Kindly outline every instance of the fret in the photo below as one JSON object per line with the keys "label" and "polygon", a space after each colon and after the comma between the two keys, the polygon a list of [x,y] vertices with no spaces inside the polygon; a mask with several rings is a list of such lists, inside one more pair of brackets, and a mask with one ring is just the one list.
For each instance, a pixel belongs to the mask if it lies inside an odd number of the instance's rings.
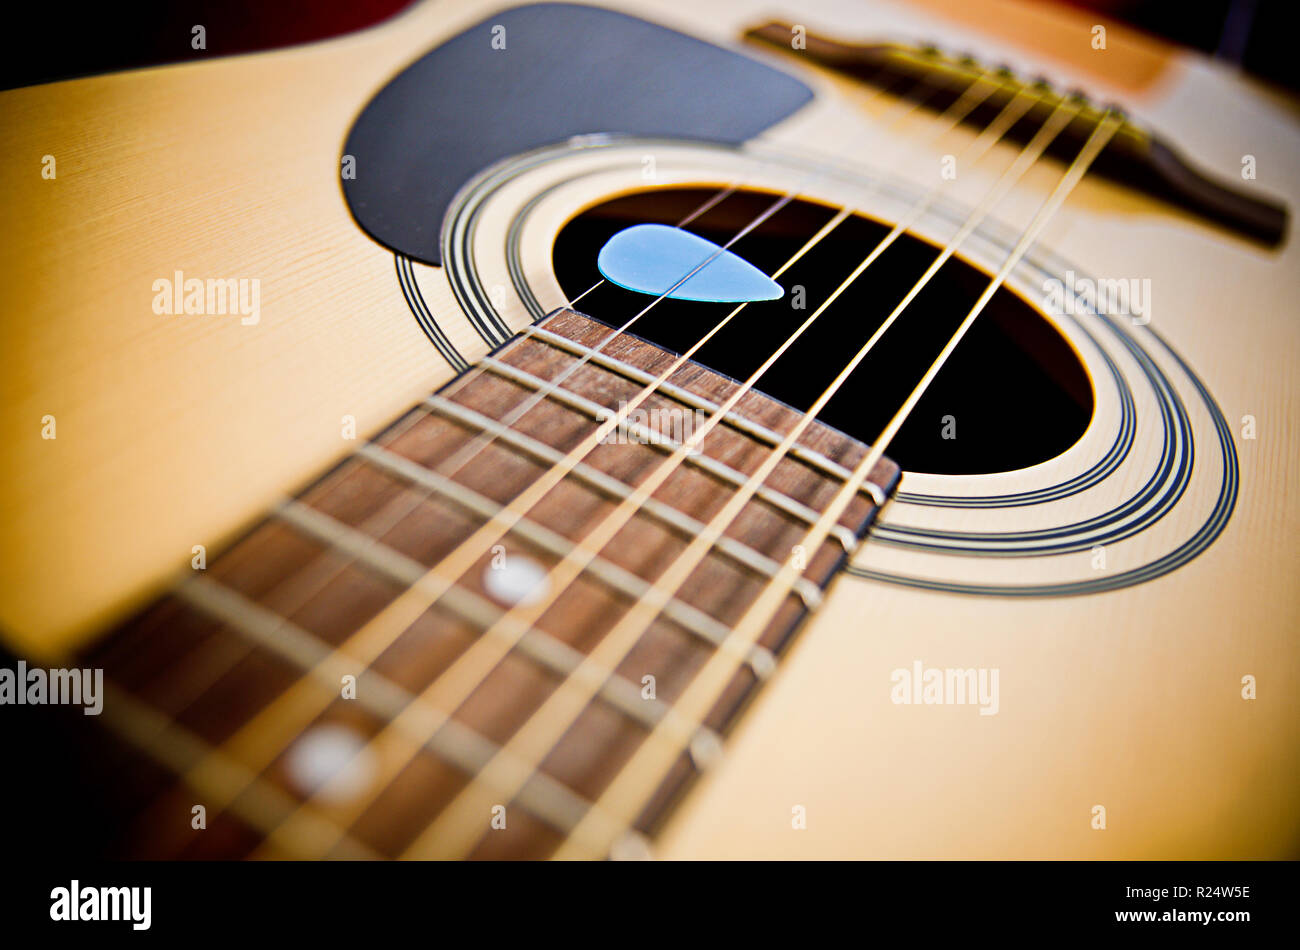
{"label": "fret", "polygon": [[[546,329],[541,325],[530,328],[532,337],[585,358],[630,380],[645,385],[651,384],[656,378],[651,374],[603,352],[599,352]],[[844,481],[850,476],[850,470],[822,454],[797,443],[789,450],[788,455],[831,477]],[[723,424],[756,440],[775,447],[783,439],[780,434],[731,410],[724,415]],[[688,390],[666,381],[655,387],[658,392],[713,417],[717,412],[721,404],[695,394]],[[883,505],[886,499],[883,490],[869,481],[862,489],[876,505]]]}
{"label": "fret", "polygon": [[[485,519],[489,519],[501,511],[501,506],[445,477],[374,445],[367,445],[358,450],[358,454],[377,466],[438,493]],[[674,597],[664,611],[673,620],[716,647],[726,641],[730,629],[702,611]],[[590,573],[624,595],[634,598],[643,597],[651,585],[630,572],[597,556],[587,568]],[[511,531],[552,554],[563,558],[575,546],[562,536],[525,518],[518,522]],[[767,650],[749,650],[739,657],[761,675],[772,668],[773,659]],[[780,569],[773,561],[774,570]]]}
{"label": "fret", "polygon": [[[486,357],[478,364],[503,377],[538,391],[545,391],[548,397],[585,413],[598,422],[611,416],[612,410],[560,387],[552,388],[550,382],[493,357]],[[818,516],[816,512],[801,503],[763,485],[754,496],[784,513],[809,525],[816,523]],[[738,487],[746,482],[745,476],[731,467],[700,453],[686,455],[685,464],[699,468],[722,481]],[[655,433],[641,425],[627,425],[626,429],[640,442],[667,453],[674,451],[680,444],[659,433]],[[858,539],[840,525],[833,532],[848,554],[854,552]]]}

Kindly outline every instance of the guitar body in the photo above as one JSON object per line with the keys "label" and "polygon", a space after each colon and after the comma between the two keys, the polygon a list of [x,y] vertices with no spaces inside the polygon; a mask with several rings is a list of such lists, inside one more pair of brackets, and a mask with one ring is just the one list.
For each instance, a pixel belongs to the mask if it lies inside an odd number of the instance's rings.
{"label": "guitar body", "polygon": [[[1268,248],[1106,179],[1084,177],[1005,285],[1066,341],[1091,385],[1091,412],[1079,437],[1054,457],[994,472],[946,474],[904,468],[897,491],[733,730],[721,761],[680,801],[655,837],[654,855],[669,858],[1253,858],[1295,856],[1300,845],[1300,593],[1296,544],[1300,261],[1294,240]],[[683,142],[559,143],[536,163],[504,162],[498,181],[461,191],[443,228],[476,214],[459,251],[444,235],[442,267],[395,254],[360,227],[339,184],[340,156],[357,116],[402,67],[497,12],[497,4],[431,2],[354,36],[294,49],[64,82],[0,93],[8,226],[3,231],[3,531],[0,535],[0,625],[11,652],[56,667],[72,660],[188,570],[197,544],[214,555],[352,451],[363,441],[495,347],[469,300],[477,286],[494,316],[515,334],[571,299],[552,259],[557,234],[578,214],[641,188],[746,186],[776,196],[787,190],[891,224],[938,181],[938,154],[958,151],[978,130],[960,130],[928,162],[884,159],[922,154],[933,115],[903,116],[861,83],[764,46],[745,52],[809,85],[815,98],[739,147]],[[1300,198],[1300,127],[1293,106],[1218,65],[1112,27],[1107,50],[1092,49],[1089,15],[1000,2],[882,5],[824,1],[791,9],[811,31],[843,38],[927,42],[1120,103],[1223,179],[1237,179],[1249,154],[1258,177],[1237,182],[1294,206]],[[959,256],[990,276],[1061,176],[1060,162],[1034,165]],[[613,0],[603,5],[733,49],[758,17],[743,4],[702,0],[688,6]],[[1050,312],[1045,293],[1067,274],[1149,281],[1144,319]],[[156,312],[157,280],[179,281],[183,276],[260,279],[257,313],[208,315]],[[899,670],[996,670],[997,706],[899,700]],[[1003,142],[981,164],[960,167],[941,209],[972,209],[1021,147]],[[922,217],[910,231],[939,248],[948,238],[938,218]],[[1043,424],[1009,401],[1005,427]],[[413,312],[420,304],[435,323],[449,360]],[[887,195],[866,186],[881,171],[898,186]],[[56,158],[57,178],[41,177],[45,155]],[[656,157],[653,181],[641,177],[646,154]]]}

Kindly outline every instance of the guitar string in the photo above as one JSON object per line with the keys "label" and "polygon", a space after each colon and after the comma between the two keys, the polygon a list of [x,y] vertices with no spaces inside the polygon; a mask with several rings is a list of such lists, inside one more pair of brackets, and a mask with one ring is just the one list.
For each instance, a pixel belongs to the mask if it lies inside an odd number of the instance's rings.
{"label": "guitar string", "polygon": [[[928,388],[985,307],[1123,123],[1123,117],[1107,108],[1062,178],[1038,210],[999,269],[949,340],[837,493],[836,497],[801,542],[810,549],[825,542],[831,526],[836,523]],[[607,853],[628,833],[650,799],[641,783],[648,781],[651,772],[661,777],[690,745],[682,731],[670,735],[663,722],[653,729],[553,856],[560,859]],[[708,660],[675,706],[683,719],[699,728],[721,697],[737,668],[728,664],[728,655],[719,650]],[[799,572],[791,558],[783,564],[780,576],[769,582],[729,635],[738,645],[757,641],[778,610]],[[644,842],[633,842],[636,851]]]}
{"label": "guitar string", "polygon": [[[250,755],[257,760],[265,762],[269,764],[268,753],[268,745],[263,741],[258,743],[254,738],[253,734],[261,730],[241,729],[237,736],[244,741],[233,743],[237,746],[241,747],[243,752]],[[738,186],[735,183],[721,190],[718,194],[713,196],[685,218],[681,223],[686,224],[700,216],[736,190]],[[329,583],[330,579],[338,574],[346,566],[346,562],[342,567],[337,568],[336,570],[322,578],[320,578],[314,588],[307,590],[304,596],[299,598],[300,605],[310,600],[312,594],[312,590],[317,590],[322,589],[325,585]],[[769,209],[768,213],[763,215],[757,220],[750,223],[750,225],[728,243],[729,245],[749,231],[750,231],[773,213],[775,209]],[[525,405],[516,409],[515,418],[524,411],[531,406]],[[792,194],[776,204],[777,209],[778,208],[789,201],[793,196]],[[464,385],[468,374],[462,374],[462,376],[457,382],[458,385]],[[382,529],[374,538],[372,543],[378,543],[383,534]],[[390,519],[390,526],[400,520],[401,514],[399,513],[396,517]],[[191,771],[197,774],[202,770],[202,763],[199,763],[199,767]],[[260,747],[263,754],[253,755],[254,749]],[[611,335],[605,342],[622,332],[621,330]],[[694,270],[698,270],[709,262],[705,261]],[[414,503],[418,505],[424,498],[417,498]],[[295,611],[290,607],[286,613],[291,614]],[[921,103],[917,103],[909,107],[909,111],[918,105]],[[691,274],[687,274],[682,280],[688,279]],[[257,723],[262,723],[262,720],[259,716]],[[563,380],[558,380],[554,383],[557,385]],[[463,459],[459,464],[463,465],[465,460]],[[356,638],[352,637],[349,642]],[[911,92],[915,93],[915,88]],[[370,527],[369,522],[366,527]],[[595,348],[598,351],[600,347]],[[535,399],[532,404],[536,403]],[[972,85],[976,84],[972,81]],[[623,329],[626,330],[626,325]],[[253,725],[251,722],[249,725]]]}
{"label": "guitar string", "polygon": [[[1123,122],[1123,117],[1108,108],[1052,193],[1045,200],[998,271],[913,390],[801,543],[810,546],[820,545],[881,458],[894,437],[991,298],[1031,246]],[[682,733],[670,736],[660,725],[653,729],[553,856],[561,859],[610,853],[622,836],[627,835],[649,800],[641,783],[652,781],[651,772],[660,777],[690,745]],[[727,664],[727,654],[717,651],[694,678],[674,708],[698,726],[705,722],[737,668]],[[781,575],[766,585],[762,594],[747,610],[728,637],[739,644],[757,641],[799,575],[792,559],[782,565]],[[633,842],[636,851],[644,842]]]}
{"label": "guitar string", "polygon": [[[981,96],[974,97],[974,101],[971,101],[971,97],[967,96],[964,101],[959,98],[961,104],[961,108],[950,108],[948,115],[950,121],[939,130],[940,134],[944,133],[953,125],[957,124],[965,113],[972,109],[995,91],[999,86],[995,83],[990,85],[988,90]],[[809,248],[818,241],[838,223],[848,217],[851,212],[846,209],[839,214],[833,221],[824,226],[822,230],[809,241],[807,245],[790,261],[785,264],[778,273],[778,275],[806,253]],[[683,362],[691,356],[695,350],[707,340],[707,338],[698,344],[682,358]],[[473,682],[471,690],[481,683],[481,678],[476,678]],[[972,88],[978,85],[982,80],[978,79],[970,84]],[[648,393],[654,390],[654,385],[646,391]],[[671,369],[664,374],[665,377],[673,371]],[[493,666],[498,658],[493,658]],[[421,697],[427,701],[427,696]],[[734,316],[738,309],[730,316]],[[721,325],[714,330],[721,328]],[[445,678],[446,673],[442,674]],[[490,668],[484,672],[490,671]],[[416,745],[417,751],[419,746]],[[502,652],[509,652],[507,650]]]}
{"label": "guitar string", "polygon": [[[847,367],[786,436],[704,529],[586,654],[579,666],[565,677],[537,711],[515,729],[509,741],[408,848],[403,856],[444,858],[463,855],[481,837],[482,829],[472,818],[493,801],[515,796],[604,684],[605,671],[618,668],[641,639],[666,604],[711,550],[728,525],[738,516],[785,455],[868,352],[991,209],[1039,158],[1053,139],[1080,113],[1080,107],[1063,98],[1038,132],[967,219],[964,225]],[[721,407],[648,477],[547,576],[560,579],[543,599],[511,612],[529,622],[554,603],[561,589],[573,581],[597,553],[639,510],[641,505],[681,463],[787,348],[865,269],[861,264],[774,355],[754,372]],[[659,725],[678,718],[670,706]]]}

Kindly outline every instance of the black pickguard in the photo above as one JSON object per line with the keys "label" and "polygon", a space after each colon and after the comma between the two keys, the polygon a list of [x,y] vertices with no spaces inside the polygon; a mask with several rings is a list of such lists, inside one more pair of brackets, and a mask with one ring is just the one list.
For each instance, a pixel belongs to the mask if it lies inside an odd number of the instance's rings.
{"label": "black pickguard", "polygon": [[355,175],[342,180],[346,202],[359,225],[378,242],[399,253],[426,264],[441,265],[440,233],[444,214],[456,191],[473,176],[500,159],[583,134],[630,134],[740,144],[802,107],[814,94],[802,81],[745,56],[629,16],[592,7],[552,3],[516,7],[495,15],[442,44],[402,71],[370,100],[349,133],[343,155],[352,157]]}

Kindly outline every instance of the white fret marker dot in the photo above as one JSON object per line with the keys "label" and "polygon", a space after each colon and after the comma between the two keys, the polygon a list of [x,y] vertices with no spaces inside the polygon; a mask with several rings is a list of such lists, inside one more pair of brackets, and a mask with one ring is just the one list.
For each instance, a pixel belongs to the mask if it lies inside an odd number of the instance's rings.
{"label": "white fret marker dot", "polygon": [[354,799],[370,786],[376,773],[376,764],[374,754],[363,737],[350,728],[334,724],[316,727],[300,738],[288,753],[286,764],[291,782],[303,795],[316,795],[330,803],[343,803]]}
{"label": "white fret marker dot", "polygon": [[756,677],[760,680],[765,680],[775,672],[776,662],[772,653],[765,648],[756,646],[750,651],[748,658],[749,664]]}
{"label": "white fret marker dot", "polygon": [[542,600],[549,588],[545,568],[534,560],[518,554],[508,554],[500,567],[494,567],[490,564],[484,569],[483,582],[484,588],[493,599],[508,606],[527,606]]}
{"label": "white fret marker dot", "polygon": [[720,737],[710,729],[701,729],[695,734],[688,747],[689,754],[696,768],[702,772],[707,771],[720,761],[724,752]]}
{"label": "white fret marker dot", "polygon": [[634,831],[627,831],[617,839],[611,847],[609,858],[616,861],[640,861],[653,860],[653,853],[647,839],[639,833]]}

